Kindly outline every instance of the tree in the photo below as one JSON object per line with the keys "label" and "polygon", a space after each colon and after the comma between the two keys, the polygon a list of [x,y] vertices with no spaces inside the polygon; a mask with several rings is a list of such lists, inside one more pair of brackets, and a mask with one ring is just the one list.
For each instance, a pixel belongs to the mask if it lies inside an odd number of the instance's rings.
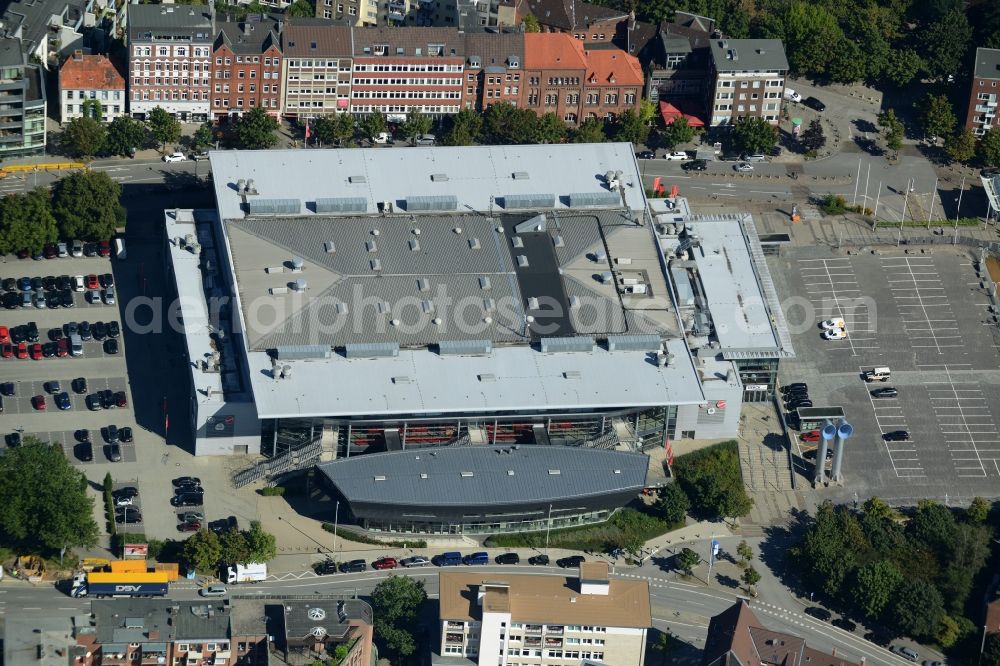
{"label": "tree", "polygon": [[180,138],[181,132],[181,124],[176,118],[161,107],[157,106],[151,110],[148,115],[147,122],[150,132],[159,145],[162,150],[168,143],[174,143]]}
{"label": "tree", "polygon": [[944,648],[950,648],[957,642],[961,635],[961,630],[957,621],[946,614],[942,619],[939,627],[935,636],[936,642]]}
{"label": "tree", "polygon": [[855,605],[869,618],[880,618],[893,595],[905,578],[894,563],[889,561],[878,561],[867,565],[857,570],[854,583],[850,588]]}
{"label": "tree", "polygon": [[268,114],[266,110],[260,107],[256,107],[244,113],[238,122],[236,129],[236,134],[240,148],[250,150],[263,150],[271,147],[278,141],[275,133],[279,127],[276,119]]}
{"label": "tree", "polygon": [[761,577],[760,573],[756,571],[754,567],[748,566],[742,571],[741,579],[747,587],[747,591],[753,596],[757,596],[753,591],[755,585],[760,581]]}
{"label": "tree", "polygon": [[915,50],[908,48],[903,48],[893,52],[892,57],[888,58],[883,73],[887,80],[899,88],[904,88],[915,78],[918,72],[924,65],[922,58]]}
{"label": "tree", "polygon": [[250,557],[247,541],[243,533],[236,529],[229,529],[222,533],[219,537],[221,551],[220,552],[219,560],[229,565],[238,564],[246,564],[250,562],[257,561]]}
{"label": "tree", "polygon": [[990,502],[981,497],[976,496],[972,501],[965,514],[966,519],[969,523],[976,524],[984,524],[988,518],[991,508]]}
{"label": "tree", "polygon": [[669,631],[660,631],[655,642],[652,644],[652,649],[660,654],[663,660],[664,666],[668,663],[670,654],[673,650],[673,638]]}
{"label": "tree", "polygon": [[103,118],[103,108],[101,102],[96,99],[86,99],[81,105],[81,110],[82,116],[93,119],[101,122]]}
{"label": "tree", "polygon": [[955,518],[950,509],[932,500],[921,500],[913,517],[909,523],[908,528],[919,543],[926,545],[940,555],[947,553],[954,543],[957,536],[957,524]]}
{"label": "tree", "polygon": [[693,515],[713,518],[742,516],[748,514],[753,502],[747,495],[744,489],[738,456],[738,449],[735,441],[729,441],[678,457],[675,462],[674,469],[678,482],[691,502]]}
{"label": "tree", "polygon": [[569,135],[569,141],[573,143],[601,143],[607,141],[603,121],[595,117],[588,117],[575,129],[570,130]]}
{"label": "tree", "polygon": [[914,105],[920,113],[922,126],[926,136],[943,137],[952,134],[957,124],[957,120],[950,101],[946,95],[936,95],[929,93]]}
{"label": "tree", "polygon": [[889,619],[897,630],[918,640],[926,640],[933,639],[945,614],[941,594],[931,584],[921,580],[908,578],[899,586],[888,609]]}
{"label": "tree", "polygon": [[676,483],[670,483],[663,487],[659,492],[659,497],[657,501],[656,507],[665,522],[671,525],[682,524],[690,507],[690,501],[682,488]]}
{"label": "tree", "polygon": [[401,130],[404,136],[413,143],[418,135],[428,134],[433,124],[432,118],[415,109],[407,115],[407,119],[402,125]]}
{"label": "tree", "polygon": [[481,134],[481,139],[484,144],[495,145],[527,144],[533,142],[536,135],[536,129],[538,122],[538,117],[532,110],[519,108],[508,102],[503,102],[490,105],[483,115],[483,122]]}
{"label": "tree", "polygon": [[904,132],[904,128],[902,124],[898,119],[893,109],[890,108],[878,115],[877,120],[879,126],[883,128],[883,134],[885,138],[887,148],[897,153],[901,148]]}
{"label": "tree", "polygon": [[856,41],[846,38],[842,38],[839,43],[832,48],[832,57],[828,65],[828,75],[831,80],[838,83],[848,84],[865,79],[868,63],[866,53]]}
{"label": "tree", "polygon": [[40,187],[27,193],[7,195],[0,202],[0,252],[10,253],[25,249],[35,253],[41,251],[45,244],[55,242],[59,236],[56,220],[52,212],[50,194],[46,188]]}
{"label": "tree", "polygon": [[991,167],[995,167],[1000,166],[1000,128],[996,127],[991,127],[981,139],[979,143],[978,150],[979,156],[986,166]]}
{"label": "tree", "polygon": [[960,72],[972,39],[972,29],[964,12],[960,9],[956,8],[943,15],[940,19],[926,27],[920,34],[921,53],[925,55],[925,70],[930,78],[943,80]]}
{"label": "tree", "polygon": [[53,188],[52,211],[58,224],[61,237],[88,240],[107,240],[113,236],[117,228],[124,227],[126,220],[125,208],[118,202],[121,195],[121,185],[110,178],[106,172],[78,171],[56,182]]}
{"label": "tree", "polygon": [[362,117],[358,124],[364,137],[370,140],[374,140],[382,133],[386,131],[386,116],[380,111],[376,110]]}
{"label": "tree", "polygon": [[307,0],[296,0],[285,10],[288,17],[312,17],[315,15],[315,11],[311,3]]}
{"label": "tree", "polygon": [[961,162],[966,162],[970,160],[975,156],[977,148],[977,139],[971,130],[964,128],[956,133],[949,136],[945,141],[944,147],[945,151],[951,159]]}
{"label": "tree", "polygon": [[752,561],[754,556],[752,548],[749,545],[745,540],[741,540],[737,547],[737,553],[740,559],[740,564],[745,567]]}
{"label": "tree", "polygon": [[86,478],[69,461],[63,452],[61,446],[48,444],[29,436],[25,437],[20,447],[8,449],[0,460],[0,543],[29,551],[36,549],[52,552],[64,547],[92,546],[97,543],[98,526],[92,518],[93,500],[87,496],[85,488]]}
{"label": "tree", "polygon": [[701,557],[694,551],[689,548],[685,547],[675,558],[677,566],[685,575],[691,575],[694,567],[698,565],[701,561]]}
{"label": "tree", "polygon": [[810,121],[808,127],[800,133],[798,140],[799,144],[807,151],[817,151],[826,145],[826,138],[823,130],[821,121],[817,118]]}
{"label": "tree", "polygon": [[797,0],[793,0],[785,8],[771,23],[767,31],[769,36],[783,39],[791,70],[800,75],[814,75],[825,74],[828,66],[834,54],[831,45],[840,44],[843,38],[843,32],[834,16],[824,6]]}
{"label": "tree", "polygon": [[340,113],[338,114],[330,114],[322,116],[313,122],[312,128],[317,138],[325,145],[342,145],[354,137],[355,129],[355,119],[353,115],[348,113]]}
{"label": "tree", "polygon": [[219,538],[213,531],[203,528],[185,541],[183,548],[183,557],[186,562],[197,571],[205,573],[212,571],[222,562],[223,549]]}
{"label": "tree", "polygon": [[820,506],[813,520],[800,543],[795,549],[795,559],[802,569],[802,574],[806,579],[822,581],[821,591],[830,596],[837,596],[845,582],[857,564],[857,559],[863,554],[865,542],[863,533],[857,517],[842,508],[835,508],[828,500]]}
{"label": "tree", "polygon": [[104,147],[107,135],[107,130],[101,122],[85,116],[72,119],[66,126],[61,139],[62,145],[75,156],[81,157],[97,155]]}
{"label": "tree", "polygon": [[566,123],[562,120],[553,112],[547,112],[540,117],[536,125],[536,133],[535,142],[545,144],[559,143],[565,140],[567,133]]}
{"label": "tree", "polygon": [[529,13],[525,15],[522,22],[524,27],[525,32],[532,33],[537,33],[541,31],[540,25],[536,17],[529,12]]}
{"label": "tree", "polygon": [[391,654],[403,657],[413,654],[416,646],[410,629],[417,625],[418,611],[427,598],[424,582],[402,576],[391,576],[377,585],[372,593],[372,604],[375,634],[381,638]]}
{"label": "tree", "polygon": [[109,471],[105,476],[103,481],[102,488],[104,492],[109,493],[113,492],[114,486],[113,478]]}
{"label": "tree", "polygon": [[660,133],[661,139],[666,146],[672,149],[678,145],[687,143],[693,140],[697,134],[697,130],[689,125],[688,121],[684,116],[679,116],[673,120],[673,122],[667,125],[664,131]]}
{"label": "tree", "polygon": [[481,132],[483,122],[482,115],[473,109],[469,108],[464,108],[446,120],[447,128],[442,138],[441,143],[448,146],[463,146],[472,145]]}
{"label": "tree", "polygon": [[243,533],[246,541],[250,561],[257,562],[266,562],[272,559],[276,556],[276,541],[275,536],[263,530],[261,523],[258,521],[252,521],[249,530]]}
{"label": "tree", "polygon": [[107,129],[106,148],[110,153],[117,155],[131,155],[133,151],[143,146],[146,142],[148,130],[142,122],[128,116],[118,116],[112,120]]}
{"label": "tree", "polygon": [[736,151],[751,154],[765,153],[777,143],[777,129],[765,119],[760,117],[742,117],[734,124],[732,132],[732,141]]}
{"label": "tree", "polygon": [[626,109],[623,113],[617,114],[611,122],[611,135],[614,141],[632,142],[635,145],[644,144],[649,135],[650,129],[648,125],[643,123],[638,113],[631,109]]}
{"label": "tree", "polygon": [[982,666],[1000,666],[1000,633],[991,633],[986,636],[982,657]]}
{"label": "tree", "polygon": [[197,150],[206,148],[213,143],[213,134],[212,125],[209,121],[201,124],[192,136],[192,147]]}
{"label": "tree", "polygon": [[648,125],[652,123],[656,118],[658,114],[658,108],[657,104],[647,99],[642,99],[640,102],[640,106],[638,114],[641,122]]}

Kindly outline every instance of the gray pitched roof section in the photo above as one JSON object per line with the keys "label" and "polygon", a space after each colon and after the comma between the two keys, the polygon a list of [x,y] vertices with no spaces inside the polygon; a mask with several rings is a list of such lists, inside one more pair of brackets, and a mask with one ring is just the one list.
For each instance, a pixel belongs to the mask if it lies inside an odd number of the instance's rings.
{"label": "gray pitched roof section", "polygon": [[775,39],[712,39],[710,43],[714,65],[717,70],[722,72],[737,71],[788,71],[788,63],[781,40]]}
{"label": "gray pitched roof section", "polygon": [[511,57],[517,58],[518,67],[523,67],[524,57],[524,33],[490,33],[474,33],[465,35],[465,49],[468,59],[478,55],[480,61],[480,65],[483,69],[496,68],[504,68],[511,64]]}
{"label": "gray pitched roof section", "polygon": [[551,25],[572,31],[578,28],[586,29],[593,22],[628,18],[628,14],[611,8],[575,0],[529,0],[529,4],[532,14],[544,25]]}
{"label": "gray pitched roof section", "polygon": [[148,41],[151,37],[155,40],[158,36],[185,37],[199,43],[211,42],[214,37],[212,33],[212,18],[206,5],[140,4],[129,4],[128,9],[128,23],[130,40]]}
{"label": "gray pitched roof section", "polygon": [[159,641],[169,642],[173,640],[175,629],[170,619],[171,601],[162,599],[112,599],[91,601],[91,611],[94,616],[97,642],[102,644]]}
{"label": "gray pitched roof section", "polygon": [[[417,29],[402,29],[391,27],[353,28],[353,45],[355,57],[373,56],[374,45],[387,45],[388,49],[385,55],[389,57],[398,55],[436,57],[463,57],[465,53],[465,37],[454,28],[440,27],[421,27]],[[443,46],[443,50],[437,54],[431,53],[430,47],[432,46]]]}
{"label": "gray pitched roof section", "polygon": [[246,20],[241,22],[225,22],[218,24],[218,35],[216,39],[215,49],[224,44],[236,54],[261,54],[273,46],[280,48],[280,43],[278,35],[278,21],[264,19],[257,21]]}
{"label": "gray pitched roof section", "polygon": [[[24,43],[24,53],[34,53],[50,31],[50,24],[79,29],[89,3],[84,0],[18,0],[3,2],[2,21],[4,33],[21,39]],[[50,42],[49,48],[53,48],[54,44]]]}
{"label": "gray pitched roof section", "polygon": [[175,602],[176,608],[173,618],[176,640],[207,641],[230,638],[229,630],[230,626],[230,608],[228,600],[205,600],[189,602]]}
{"label": "gray pitched roof section", "polygon": [[312,19],[295,19],[289,20],[282,33],[283,53],[286,58],[331,57],[350,57],[352,53],[352,26],[334,25],[329,22]]}
{"label": "gray pitched roof section", "polygon": [[977,78],[996,79],[1000,79],[1000,49],[981,48],[977,48],[976,53],[974,69],[974,76]]}
{"label": "gray pitched roof section", "polygon": [[445,447],[434,450],[402,451],[373,454],[322,464],[318,467],[350,502],[377,502],[382,504],[451,506],[543,502],[611,493],[630,488],[641,489],[645,483],[648,461],[643,454],[592,448],[548,446],[525,446],[517,447],[478,446],[474,447]]}
{"label": "gray pitched roof section", "polygon": [[286,638],[301,639],[311,633],[316,627],[322,627],[328,636],[338,638],[345,637],[353,621],[371,625],[373,621],[371,607],[364,601],[355,599],[339,601],[324,599],[283,600],[284,612],[284,627]]}

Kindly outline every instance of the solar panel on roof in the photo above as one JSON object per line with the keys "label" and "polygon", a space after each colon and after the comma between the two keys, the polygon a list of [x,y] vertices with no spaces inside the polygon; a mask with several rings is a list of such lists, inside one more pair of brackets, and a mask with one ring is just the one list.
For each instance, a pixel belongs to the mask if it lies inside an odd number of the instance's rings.
{"label": "solar panel on roof", "polygon": [[399,347],[398,343],[390,342],[392,343],[363,343],[345,344],[345,355],[349,358],[370,358],[397,357],[399,353]]}
{"label": "solar panel on roof", "polygon": [[502,197],[502,206],[506,209],[522,209],[545,208],[553,208],[555,205],[555,195],[548,193],[535,193],[533,194],[509,194]]}
{"label": "solar panel on roof", "polygon": [[251,215],[298,215],[301,211],[301,203],[299,199],[273,199],[249,198],[247,202],[248,210]]}
{"label": "solar panel on roof", "polygon": [[439,342],[439,352],[441,356],[470,355],[480,356],[489,355],[492,351],[492,342],[489,340],[449,340]]}
{"label": "solar panel on roof", "polygon": [[363,197],[335,197],[331,198],[316,198],[315,205],[316,212],[321,214],[328,213],[367,212],[367,199]]}
{"label": "solar panel on roof", "polygon": [[615,192],[587,192],[583,193],[572,193],[568,195],[569,207],[615,206],[621,204],[621,199],[619,194]]}
{"label": "solar panel on roof", "polygon": [[540,345],[542,353],[569,352],[589,352],[593,351],[595,344],[594,338],[589,336],[575,336],[573,337],[544,337],[540,339]]}
{"label": "solar panel on roof", "polygon": [[411,196],[406,198],[406,209],[409,211],[430,211],[457,210],[458,202],[456,195],[426,195],[424,196]]}
{"label": "solar panel on roof", "polygon": [[658,351],[662,342],[658,335],[623,335],[621,336],[608,336],[607,340],[609,351]]}

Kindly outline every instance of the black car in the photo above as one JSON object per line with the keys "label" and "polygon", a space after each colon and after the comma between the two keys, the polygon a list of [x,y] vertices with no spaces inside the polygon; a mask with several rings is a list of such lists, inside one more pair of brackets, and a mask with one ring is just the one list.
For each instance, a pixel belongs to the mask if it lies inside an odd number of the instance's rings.
{"label": "black car", "polygon": [[102,434],[108,443],[117,443],[119,440],[119,434],[117,426],[113,425],[109,425],[102,429]]}
{"label": "black car", "polygon": [[834,620],[832,622],[833,625],[846,631],[851,632],[855,631],[857,627],[856,623],[846,618],[841,617]]}
{"label": "black car", "polygon": [[91,442],[79,442],[74,447],[74,454],[77,459],[84,462],[89,462],[93,460],[93,446]]}
{"label": "black car", "polygon": [[201,506],[203,502],[203,493],[184,493],[173,497],[170,501],[171,505],[177,507],[188,507]]}
{"label": "black car", "polygon": [[86,321],[80,322],[78,332],[82,340],[90,340],[92,337],[92,332],[90,323]]}
{"label": "black car", "polygon": [[636,153],[636,159],[655,159],[655,151],[645,150]]}
{"label": "black car", "polygon": [[363,558],[342,563],[339,568],[342,573],[363,572],[367,570],[367,562]]}
{"label": "black car", "polygon": [[137,497],[139,493],[137,488],[131,486],[127,486],[112,491],[112,496],[116,498],[123,497]]}
{"label": "black car", "polygon": [[115,401],[114,392],[110,390],[103,390],[98,392],[101,402],[102,407],[105,409],[112,409],[117,406]]}
{"label": "black car", "polygon": [[55,285],[56,283],[56,289],[60,291],[71,290],[72,286],[71,279],[68,275],[61,275],[56,278]]}
{"label": "black car", "polygon": [[106,450],[106,454],[108,459],[113,462],[120,462],[122,459],[121,448],[119,444],[116,442],[108,445]]}
{"label": "black car", "polygon": [[56,278],[53,276],[47,276],[42,279],[42,284],[43,288],[47,291],[53,291],[56,287]]}
{"label": "black car", "polygon": [[794,390],[799,390],[808,391],[808,384],[801,382],[795,382],[781,387],[781,391],[783,394]]}
{"label": "black car", "polygon": [[106,288],[114,286],[114,278],[112,274],[108,273],[109,274],[103,274],[99,276],[99,283],[102,288]]}
{"label": "black car", "polygon": [[808,391],[805,389],[796,389],[782,394],[785,401],[789,401],[800,398],[808,398]]}
{"label": "black car", "polygon": [[785,407],[786,411],[793,411],[803,407],[812,407],[813,405],[812,401],[808,399],[798,399],[786,403]]}
{"label": "black car", "polygon": [[12,310],[20,307],[21,297],[16,293],[5,293],[0,301],[0,303],[5,309]]}
{"label": "black car", "polygon": [[49,330],[48,335],[49,340],[54,342],[64,338],[64,334],[61,328],[54,328]]}
{"label": "black car", "polygon": [[898,430],[894,431],[891,431],[883,434],[883,440],[888,441],[907,441],[910,439],[910,435],[908,431],[904,430]]}
{"label": "black car", "polygon": [[182,476],[184,477],[179,477],[172,480],[173,487],[178,487],[184,485],[199,485],[202,483],[198,477]]}
{"label": "black car", "polygon": [[120,429],[119,434],[120,441],[124,443],[131,443],[133,440],[133,432],[131,427],[125,426]]}
{"label": "black car", "polygon": [[39,339],[39,330],[35,322],[29,322],[26,326],[26,333],[28,341],[33,342],[37,342]]}
{"label": "black car", "polygon": [[108,329],[108,337],[113,338],[118,338],[120,334],[120,330],[119,325],[117,321],[112,321],[107,323]]}
{"label": "black car", "polygon": [[560,568],[567,568],[578,567],[582,563],[586,561],[584,557],[579,555],[574,555],[559,559],[556,563]]}
{"label": "black car", "polygon": [[871,391],[872,397],[877,398],[890,398],[898,396],[898,390],[894,387],[883,387]]}
{"label": "black car", "polygon": [[57,346],[55,342],[47,342],[42,345],[42,353],[44,358],[51,358],[57,355]]}
{"label": "black car", "polygon": [[51,380],[53,381],[44,382],[43,387],[44,391],[49,394],[53,394],[57,393],[61,391],[61,383],[57,380]]}
{"label": "black car", "polygon": [[22,441],[20,432],[14,432],[6,435],[6,442],[8,446],[12,447],[16,447],[20,446]]}
{"label": "black car", "polygon": [[69,337],[78,333],[78,325],[75,321],[71,321],[63,324],[63,331],[65,336]]}
{"label": "black car", "polygon": [[115,355],[119,353],[119,347],[118,340],[114,338],[107,338],[103,344],[103,348],[105,353],[111,355]]}
{"label": "black car", "polygon": [[71,385],[73,392],[79,394],[86,394],[88,391],[88,384],[86,378],[80,377],[72,380]]}
{"label": "black car", "polygon": [[707,161],[703,159],[694,159],[696,160],[687,161],[681,165],[682,170],[689,171],[705,171],[707,168]]}
{"label": "black car", "polygon": [[337,573],[337,565],[335,561],[328,559],[315,565],[315,570],[318,575],[329,575]]}
{"label": "black car", "polygon": [[203,487],[197,484],[189,484],[175,487],[174,490],[175,495],[180,495],[194,493],[203,493]]}
{"label": "black car", "polygon": [[[115,520],[118,523],[134,524],[142,522],[142,515],[137,509],[128,509],[119,513],[116,509]],[[126,509],[126,507],[121,507],[122,509]]]}
{"label": "black car", "polygon": [[53,309],[58,308],[63,306],[62,298],[59,291],[53,291],[48,293],[46,300],[48,309]]}
{"label": "black car", "polygon": [[826,105],[820,100],[813,96],[809,96],[802,100],[802,104],[817,111],[822,112],[826,110]]}
{"label": "black car", "polygon": [[87,408],[92,411],[98,411],[102,409],[103,405],[99,394],[95,393],[87,396],[85,400]]}
{"label": "black car", "polygon": [[9,333],[13,344],[16,344],[27,341],[27,328],[21,324],[10,329]]}
{"label": "black car", "polygon": [[75,303],[72,290],[61,290],[59,293],[59,297],[62,307],[67,308],[71,308],[75,307]]}
{"label": "black car", "polygon": [[92,327],[92,330],[94,339],[99,341],[104,340],[107,336],[107,325],[102,322],[95,322]]}
{"label": "black car", "polygon": [[84,255],[87,257],[92,257],[97,256],[98,252],[98,248],[97,243],[89,242],[84,244]]}
{"label": "black car", "polygon": [[812,607],[807,607],[804,611],[806,614],[823,621],[829,621],[832,616],[831,612],[823,608],[814,606]]}
{"label": "black car", "polygon": [[208,529],[218,534],[221,534],[230,530],[234,530],[238,529],[238,524],[235,516],[230,516],[227,518],[215,520],[208,523]]}
{"label": "black car", "polygon": [[0,383],[0,395],[9,396],[14,396],[16,391],[16,387],[15,383],[11,382]]}
{"label": "black car", "polygon": [[32,291],[39,291],[43,290],[44,284],[43,278],[37,276],[32,278],[30,282]]}
{"label": "black car", "polygon": [[74,437],[78,442],[90,441],[90,433],[89,429],[79,429],[74,432]]}
{"label": "black car", "polygon": [[12,292],[17,290],[17,280],[14,278],[7,278],[2,280],[2,287],[3,291],[8,292]]}
{"label": "black car", "polygon": [[519,564],[520,560],[518,553],[508,552],[510,553],[503,553],[495,557],[494,560],[496,564],[501,564],[514,565]]}

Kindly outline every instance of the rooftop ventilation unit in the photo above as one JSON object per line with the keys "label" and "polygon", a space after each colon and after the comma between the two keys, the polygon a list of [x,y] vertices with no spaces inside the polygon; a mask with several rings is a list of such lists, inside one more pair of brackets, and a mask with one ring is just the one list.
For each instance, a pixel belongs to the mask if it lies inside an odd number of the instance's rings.
{"label": "rooftop ventilation unit", "polygon": [[248,211],[250,215],[298,215],[301,211],[301,203],[299,199],[249,199],[247,202]]}
{"label": "rooftop ventilation unit", "polygon": [[367,251],[371,253],[377,252],[378,248],[375,240],[370,240],[365,242],[365,246]]}
{"label": "rooftop ventilation unit", "polygon": [[512,178],[515,180],[526,180],[530,179],[529,173],[525,171],[517,171],[512,173]]}
{"label": "rooftop ventilation unit", "polygon": [[412,382],[411,378],[407,376],[396,376],[391,379],[394,384],[411,384]]}
{"label": "rooftop ventilation unit", "polygon": [[334,241],[325,241],[324,244],[324,251],[329,254],[335,253],[336,247]]}
{"label": "rooftop ventilation unit", "polygon": [[661,338],[657,335],[624,335],[620,336],[608,336],[607,341],[609,351],[641,351],[654,352],[659,350],[661,345]]}
{"label": "rooftop ventilation unit", "polygon": [[581,372],[574,370],[570,370],[563,373],[564,378],[572,380],[579,379],[581,378]]}
{"label": "rooftop ventilation unit", "polygon": [[[363,197],[336,197],[334,198],[320,198],[315,200],[315,209],[317,214],[342,213],[366,213],[368,200]],[[359,177],[351,177],[353,182],[358,182],[352,179]]]}
{"label": "rooftop ventilation unit", "polygon": [[621,203],[621,197],[615,192],[587,192],[585,193],[572,193],[568,195],[568,203],[571,208],[602,207],[608,207],[619,206]]}
{"label": "rooftop ventilation unit", "polygon": [[573,337],[544,337],[540,339],[540,348],[543,353],[570,352],[592,352],[596,344],[594,338],[589,336],[577,336]]}
{"label": "rooftop ventilation unit", "polygon": [[514,229],[515,233],[542,232],[547,231],[547,219],[544,213],[540,213],[516,225]]}
{"label": "rooftop ventilation unit", "polygon": [[565,247],[565,243],[564,239],[562,235],[558,235],[553,238],[553,242],[555,247],[560,248]]}
{"label": "rooftop ventilation unit", "polygon": [[438,174],[432,174],[431,177],[432,182],[445,182],[449,180],[448,174],[436,173]]}
{"label": "rooftop ventilation unit", "polygon": [[415,239],[409,239],[408,244],[411,251],[420,251],[420,245],[418,240],[414,238]]}
{"label": "rooftop ventilation unit", "polygon": [[478,238],[472,238],[468,241],[470,249],[474,250],[481,249],[481,244]]}
{"label": "rooftop ventilation unit", "polygon": [[411,196],[406,198],[406,209],[409,211],[452,211],[457,210],[458,204],[457,196],[452,195],[429,195],[425,196]]}
{"label": "rooftop ventilation unit", "polygon": [[348,181],[353,184],[360,184],[367,183],[367,177],[363,175],[356,175],[352,176],[349,176]]}
{"label": "rooftop ventilation unit", "polygon": [[325,359],[331,357],[331,347],[323,345],[291,345],[287,346],[279,346],[274,349],[276,358],[283,360]]}
{"label": "rooftop ventilation unit", "polygon": [[380,259],[371,259],[370,262],[371,270],[376,271],[381,271],[382,269],[381,263]]}
{"label": "rooftop ventilation unit", "polygon": [[479,381],[483,383],[496,383],[496,375],[491,373],[484,373],[478,375]]}
{"label": "rooftop ventilation unit", "polygon": [[487,276],[481,276],[479,279],[479,284],[481,289],[486,290],[491,290],[491,279]]}
{"label": "rooftop ventilation unit", "polygon": [[355,343],[345,345],[344,350],[347,358],[380,358],[397,357],[399,354],[399,347],[398,343]]}
{"label": "rooftop ventilation unit", "polygon": [[524,244],[523,240],[519,237],[515,236],[511,238],[511,242],[514,248],[523,248]]}
{"label": "rooftop ventilation unit", "polygon": [[501,205],[506,209],[547,209],[555,207],[555,194],[540,193],[528,194],[509,194],[502,197]]}
{"label": "rooftop ventilation unit", "polygon": [[297,256],[293,256],[290,260],[290,264],[294,272],[301,272],[304,265],[304,261],[301,257]]}
{"label": "rooftop ventilation unit", "polygon": [[517,255],[517,263],[519,267],[524,268],[529,267],[529,262],[527,256],[523,255]]}
{"label": "rooftop ventilation unit", "polygon": [[290,285],[292,289],[297,292],[304,292],[308,286],[306,280],[300,278],[296,280]]}
{"label": "rooftop ventilation unit", "polygon": [[489,340],[446,340],[439,342],[439,354],[442,356],[486,356],[492,354],[492,342]]}
{"label": "rooftop ventilation unit", "polygon": [[419,278],[417,281],[417,285],[418,291],[424,292],[429,291],[429,280],[426,278]]}
{"label": "rooftop ventilation unit", "polygon": [[342,302],[338,302],[335,306],[335,311],[339,314],[347,314],[349,311],[347,304]]}

